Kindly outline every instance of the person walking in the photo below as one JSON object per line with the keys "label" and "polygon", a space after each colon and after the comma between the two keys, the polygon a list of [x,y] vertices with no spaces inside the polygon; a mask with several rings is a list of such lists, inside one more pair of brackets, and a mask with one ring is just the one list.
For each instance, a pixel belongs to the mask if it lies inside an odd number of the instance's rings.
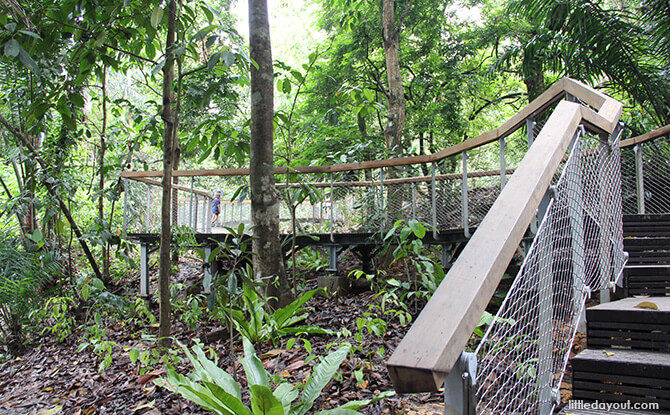
{"label": "person walking", "polygon": [[220,211],[220,201],[221,193],[217,191],[214,196],[214,198],[212,202],[212,216],[211,221],[213,225],[217,222]]}

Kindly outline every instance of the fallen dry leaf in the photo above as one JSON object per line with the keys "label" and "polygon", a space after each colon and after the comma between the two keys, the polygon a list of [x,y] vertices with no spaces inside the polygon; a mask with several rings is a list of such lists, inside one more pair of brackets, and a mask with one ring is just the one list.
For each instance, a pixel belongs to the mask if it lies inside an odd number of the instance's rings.
{"label": "fallen dry leaf", "polygon": [[136,381],[137,383],[142,385],[159,376],[166,374],[165,370],[161,369],[158,369],[139,376]]}
{"label": "fallen dry leaf", "polygon": [[635,306],[635,308],[649,309],[658,310],[658,308],[657,304],[654,303],[649,301],[643,301]]}
{"label": "fallen dry leaf", "polygon": [[612,352],[606,351],[608,350],[603,350],[604,353],[608,356],[614,356],[614,353]]}
{"label": "fallen dry leaf", "polygon": [[275,357],[283,353],[283,350],[279,349],[273,349],[264,353],[259,356],[261,360],[267,359],[270,358]]}

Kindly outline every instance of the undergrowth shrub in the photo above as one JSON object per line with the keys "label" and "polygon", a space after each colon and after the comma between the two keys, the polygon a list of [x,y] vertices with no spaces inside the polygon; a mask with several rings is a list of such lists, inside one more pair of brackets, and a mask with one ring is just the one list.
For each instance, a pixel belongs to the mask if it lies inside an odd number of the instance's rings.
{"label": "undergrowth shrub", "polygon": [[29,322],[29,315],[34,310],[38,310],[44,303],[46,295],[44,288],[61,274],[62,270],[59,256],[55,251],[51,251],[44,248],[40,249],[36,245],[23,243],[20,239],[9,234],[7,230],[0,234],[0,287],[0,340],[7,345],[10,351],[15,351],[19,349],[25,339],[24,328]]}

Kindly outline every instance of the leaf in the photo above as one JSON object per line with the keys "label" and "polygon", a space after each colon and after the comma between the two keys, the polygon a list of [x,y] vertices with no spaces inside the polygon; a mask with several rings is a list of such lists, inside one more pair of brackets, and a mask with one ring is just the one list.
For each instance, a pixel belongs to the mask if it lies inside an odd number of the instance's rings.
{"label": "leaf", "polygon": [[297,413],[301,415],[307,413],[312,407],[314,402],[321,393],[324,387],[330,382],[349,352],[350,346],[345,345],[326,356],[314,369],[309,379],[304,388],[302,395],[302,405]]}
{"label": "leaf", "polygon": [[142,409],[153,408],[155,404],[155,399],[150,402],[146,402],[142,404],[140,404],[131,410],[134,412],[136,412]]}
{"label": "leaf", "polygon": [[283,405],[286,413],[287,413],[291,403],[298,397],[299,393],[298,389],[290,383],[286,382],[282,382],[275,390],[273,393],[276,398],[281,401]]}
{"label": "leaf", "polygon": [[659,309],[657,304],[654,303],[649,301],[643,301],[635,306],[635,308],[650,309],[657,310]]}
{"label": "leaf", "polygon": [[250,388],[252,410],[254,414],[275,415],[284,415],[284,406],[273,394],[270,388],[266,386],[256,385],[251,385]]}
{"label": "leaf", "polygon": [[162,7],[158,6],[153,9],[151,16],[151,26],[155,29],[157,28],[162,19],[164,11]]}
{"label": "leaf", "polygon": [[139,349],[135,348],[134,348],[129,351],[129,358],[131,362],[131,363],[135,363],[138,359],[140,354]]}
{"label": "leaf", "polygon": [[228,67],[232,66],[236,59],[235,54],[230,51],[226,50],[222,52],[223,63]]}
{"label": "leaf", "polygon": [[50,409],[43,409],[38,412],[37,415],[54,415],[60,413],[63,407],[62,405],[58,405]]}
{"label": "leaf", "polygon": [[153,68],[152,73],[154,76],[158,74],[163,68],[165,65],[166,61],[167,60],[163,59]]}
{"label": "leaf", "polygon": [[19,55],[21,48],[17,40],[16,40],[12,38],[7,41],[4,46],[4,55],[7,57],[15,58]]}
{"label": "leaf", "polygon": [[249,385],[260,385],[269,388],[270,386],[268,375],[261,362],[256,355],[253,345],[249,339],[243,338],[245,357],[241,359],[247,378]]}
{"label": "leaf", "polygon": [[615,354],[615,353],[607,351],[608,350],[603,350],[604,354],[606,354],[608,356],[614,356]]}

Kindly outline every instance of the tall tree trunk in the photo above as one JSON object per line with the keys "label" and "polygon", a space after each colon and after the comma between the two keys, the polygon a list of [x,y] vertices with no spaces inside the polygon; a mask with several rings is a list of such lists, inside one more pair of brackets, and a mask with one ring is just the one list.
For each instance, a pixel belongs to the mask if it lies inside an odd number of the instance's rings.
{"label": "tall tree trunk", "polygon": [[[104,66],[102,74],[102,123],[100,137],[99,162],[99,188],[98,211],[98,216],[100,224],[102,225],[105,219],[104,212],[104,199],[105,177],[104,162],[106,150],[107,109],[106,102],[107,98],[106,79],[107,68]],[[103,241],[102,248],[102,273],[104,282],[108,282],[110,277],[110,268],[109,253],[108,249],[109,245],[108,241]]]}
{"label": "tall tree trunk", "polygon": [[172,170],[174,154],[174,145],[176,122],[176,115],[173,109],[172,85],[174,80],[174,51],[176,27],[177,5],[177,0],[169,0],[168,5],[168,26],[166,42],[166,60],[163,70],[163,111],[161,116],[164,123],[163,163],[161,216],[161,228],[159,262],[159,343],[163,346],[169,345],[170,328],[171,324],[170,293],[169,289],[171,269],[170,253],[171,233],[171,210]]}
{"label": "tall tree trunk", "polygon": [[387,148],[393,155],[400,155],[402,151],[401,136],[405,121],[405,105],[402,76],[400,71],[399,52],[399,38],[400,24],[396,28],[395,17],[394,0],[382,0],[382,9],[383,43],[386,63],[388,86],[388,103],[389,111],[387,125],[384,131],[384,135]]}
{"label": "tall tree trunk", "polygon": [[[251,128],[250,163],[250,185],[252,209],[252,217],[254,225],[253,258],[254,279],[265,282],[265,296],[276,298],[280,307],[286,304],[293,298],[284,267],[279,236],[279,198],[275,187],[274,172],[273,143],[273,68],[267,6],[267,0],[249,0],[250,58],[255,64],[251,64]],[[277,283],[272,283],[273,278],[277,278]]]}

